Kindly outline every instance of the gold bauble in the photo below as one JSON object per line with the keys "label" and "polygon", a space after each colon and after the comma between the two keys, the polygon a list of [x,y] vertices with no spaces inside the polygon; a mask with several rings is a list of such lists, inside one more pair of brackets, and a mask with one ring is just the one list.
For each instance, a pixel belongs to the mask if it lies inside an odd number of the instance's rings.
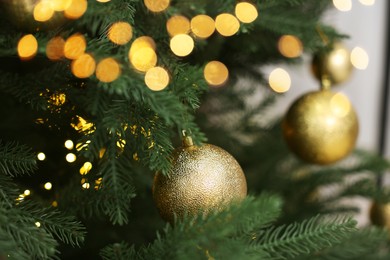
{"label": "gold bauble", "polygon": [[377,226],[383,227],[387,229],[390,233],[390,203],[384,203],[374,202],[371,206],[369,213],[371,223]]}
{"label": "gold bauble", "polygon": [[5,14],[10,22],[15,25],[19,29],[30,31],[36,31],[52,29],[60,26],[65,23],[66,20],[63,13],[58,12],[54,12],[53,16],[47,21],[43,22],[36,21],[34,18],[34,8],[41,0],[0,0],[0,9],[5,11]]}
{"label": "gold bauble", "polygon": [[201,146],[192,145],[192,141],[187,139],[182,147],[176,148],[173,154],[172,166],[168,176],[166,176],[159,172],[155,174],[153,185],[153,197],[160,214],[163,219],[173,223],[175,214],[180,218],[187,214],[193,216],[199,213],[207,214],[212,211],[221,210],[227,205],[233,202],[242,200],[247,195],[247,186],[245,176],[238,162],[227,152],[221,148],[210,144],[204,144]]}
{"label": "gold bauble", "polygon": [[326,52],[322,52],[314,56],[312,64],[312,70],[315,77],[321,81],[324,77],[330,80],[331,84],[333,85],[342,83],[346,81],[350,78],[353,68],[352,64],[350,60],[350,52],[343,44],[339,43],[335,43],[330,51]]}
{"label": "gold bauble", "polygon": [[297,99],[292,105],[288,111],[282,123],[283,133],[285,139],[290,149],[299,157],[303,160],[312,163],[324,165],[333,163],[346,157],[354,148],[358,133],[358,120],[355,111],[348,98],[340,93],[335,93],[329,90],[322,90],[320,91],[310,92]]}

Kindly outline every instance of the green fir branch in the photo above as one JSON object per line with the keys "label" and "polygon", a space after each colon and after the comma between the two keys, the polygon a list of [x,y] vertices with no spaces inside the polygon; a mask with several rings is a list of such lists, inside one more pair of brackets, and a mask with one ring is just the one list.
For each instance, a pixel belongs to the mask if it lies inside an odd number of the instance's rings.
{"label": "green fir branch", "polygon": [[0,167],[1,171],[7,174],[12,177],[19,175],[28,174],[32,173],[33,171],[37,169],[36,160],[34,155],[29,147],[13,142],[2,143],[0,140]]}
{"label": "green fir branch", "polygon": [[356,221],[351,218],[336,219],[329,221],[322,222],[319,216],[317,216],[299,223],[295,223],[267,229],[258,233],[256,242],[253,245],[253,253],[256,253],[259,249],[261,252],[266,251],[276,259],[287,259],[297,257],[301,255],[305,255],[338,244],[356,231]]}
{"label": "green fir branch", "polygon": [[122,243],[117,243],[104,247],[100,252],[100,256],[101,256],[103,260],[127,260],[131,259],[133,260],[138,259],[134,246],[131,246],[124,242],[120,242]]}

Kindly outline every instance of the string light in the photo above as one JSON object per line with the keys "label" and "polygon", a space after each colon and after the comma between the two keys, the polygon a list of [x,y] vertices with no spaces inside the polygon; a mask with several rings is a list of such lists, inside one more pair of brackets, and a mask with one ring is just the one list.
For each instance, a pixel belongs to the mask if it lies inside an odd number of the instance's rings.
{"label": "string light", "polygon": [[281,54],[286,57],[289,58],[294,58],[298,57],[302,54],[303,48],[302,41],[301,43],[300,39],[293,35],[284,35],[279,39],[278,44],[278,48]]}
{"label": "string light", "polygon": [[86,12],[87,8],[88,5],[87,0],[72,0],[71,5],[67,8],[64,11],[64,16],[69,19],[77,19],[81,17]]}
{"label": "string light", "polygon": [[226,37],[232,36],[238,32],[240,25],[240,24],[237,18],[231,14],[227,13],[222,13],[224,14],[219,14],[216,18],[215,23],[215,27],[218,32],[222,35]]}
{"label": "string light", "polygon": [[51,4],[51,2],[47,1],[39,1],[34,7],[33,12],[33,16],[35,21],[41,22],[45,22],[52,18],[54,14],[54,10]]}
{"label": "string light", "polygon": [[96,76],[99,80],[99,81],[107,83],[115,81],[120,75],[121,74],[121,70],[119,64],[115,59],[111,58],[105,58],[99,62],[96,68]]}
{"label": "string light", "polygon": [[171,0],[144,0],[144,3],[148,10],[149,10],[153,12],[161,12],[165,10],[169,7],[170,1]]}
{"label": "string light", "polygon": [[350,0],[333,0],[333,4],[337,10],[338,9],[340,11],[345,12],[350,11],[352,8],[352,1]]}
{"label": "string light", "polygon": [[280,68],[276,68],[270,73],[269,78],[269,84],[272,89],[276,92],[278,93],[282,93],[287,91],[290,89],[291,83],[291,79],[287,71],[284,70]]}
{"label": "string light", "polygon": [[46,53],[47,57],[51,60],[59,60],[64,57],[64,53],[65,41],[62,37],[58,36],[55,37],[49,40],[46,47]]}
{"label": "string light", "polygon": [[51,0],[50,3],[54,11],[63,11],[70,7],[71,3],[72,5],[72,0]]}
{"label": "string light", "polygon": [[68,153],[65,158],[67,162],[71,163],[75,162],[77,158],[75,154],[73,153]]}
{"label": "string light", "polygon": [[78,78],[87,78],[91,76],[94,72],[96,67],[96,63],[93,57],[89,54],[85,53],[76,59],[72,61],[71,66],[71,70],[74,76]]}
{"label": "string light", "polygon": [[54,207],[57,207],[58,206],[58,202],[57,201],[53,201],[51,205]]}
{"label": "string light", "polygon": [[28,190],[25,190],[23,194],[25,195],[23,196],[29,196],[31,194],[30,190],[26,189]]}
{"label": "string light", "polygon": [[68,148],[66,149],[70,150],[74,148],[74,142],[73,141],[69,139],[70,140],[66,140],[64,144],[65,148]]}
{"label": "string light", "polygon": [[35,222],[36,227],[38,227],[38,229],[41,225],[41,223],[37,221],[38,222]]}
{"label": "string light", "polygon": [[132,28],[130,24],[126,22],[116,22],[110,26],[108,33],[108,37],[110,41],[114,43],[119,45],[123,45],[129,42],[131,39],[133,35]]}
{"label": "string light", "polygon": [[192,33],[196,36],[200,38],[205,39],[209,37],[214,33],[215,29],[215,22],[210,16],[204,15],[197,15],[191,19],[190,25]]}
{"label": "string light", "polygon": [[85,162],[82,167],[81,167],[79,171],[81,175],[86,175],[92,168],[92,163],[90,162]]}
{"label": "string light", "polygon": [[258,12],[255,6],[252,4],[248,2],[240,2],[236,4],[235,9],[235,14],[236,16],[241,22],[246,23],[250,23],[254,21],[258,16]]}
{"label": "string light", "polygon": [[44,188],[47,190],[51,190],[52,188],[52,183],[51,182],[47,182],[44,184]]}
{"label": "string light", "polygon": [[186,34],[178,34],[171,38],[170,43],[170,47],[173,53],[178,56],[182,57],[187,56],[193,51],[194,47],[194,41],[191,36],[190,36]]}
{"label": "string light", "polygon": [[222,63],[218,61],[211,61],[206,64],[206,65],[203,72],[204,76],[205,79],[208,84],[212,86],[220,86],[224,84],[227,80],[229,75],[229,72],[226,66]]}
{"label": "string light", "polygon": [[37,159],[41,161],[42,161],[46,159],[46,155],[42,152],[40,152],[39,154],[38,152]]}
{"label": "string light", "polygon": [[369,61],[369,57],[367,53],[363,48],[359,47],[355,47],[351,52],[350,60],[353,66],[358,69],[360,70],[364,70],[368,67]]}
{"label": "string light", "polygon": [[141,72],[145,72],[156,65],[157,63],[157,55],[154,49],[153,49],[149,47],[143,47],[138,49],[133,54],[130,50],[129,54],[129,58],[131,63],[135,69]]}
{"label": "string light", "polygon": [[176,15],[171,17],[167,20],[166,27],[168,34],[172,37],[178,34],[188,34],[190,31],[190,22],[188,18],[184,16],[178,15]]}
{"label": "string light", "polygon": [[32,34],[30,34],[23,36],[19,41],[17,47],[17,51],[20,58],[20,59],[24,60],[28,60],[33,58],[36,54],[38,49],[38,43],[36,39]]}
{"label": "string light", "polygon": [[66,41],[64,47],[64,54],[66,58],[71,59],[76,59],[82,55],[83,55],[86,49],[86,42],[85,38],[82,34],[76,33],[69,37]]}
{"label": "string light", "polygon": [[168,86],[169,82],[169,76],[168,71],[161,67],[156,67],[149,69],[145,75],[145,83],[149,89],[153,90],[154,91],[160,91],[164,89]]}

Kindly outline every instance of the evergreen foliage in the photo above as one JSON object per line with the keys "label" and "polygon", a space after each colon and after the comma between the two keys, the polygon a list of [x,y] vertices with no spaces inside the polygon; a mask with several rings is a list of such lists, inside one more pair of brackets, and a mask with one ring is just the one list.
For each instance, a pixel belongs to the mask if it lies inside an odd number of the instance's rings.
{"label": "evergreen foliage", "polygon": [[[389,191],[377,190],[375,179],[389,168],[389,162],[374,154],[358,150],[349,158],[333,166],[321,167],[304,164],[291,155],[282,140],[279,116],[271,115],[278,96],[260,85],[266,85],[260,66],[280,62],[297,64],[302,60],[283,57],[276,46],[282,34],[295,35],[301,40],[308,55],[327,48],[329,43],[347,37],[321,21],[321,15],[329,9],[330,0],[253,0],[260,15],[252,24],[241,24],[239,32],[231,37],[223,37],[217,33],[207,39],[196,39],[196,48],[189,57],[179,58],[172,54],[165,26],[168,18],[176,14],[192,17],[201,13],[214,17],[223,12],[234,13],[235,0],[172,1],[166,12],[154,13],[147,10],[143,0],[113,0],[106,3],[88,0],[88,9],[80,19],[67,21],[51,30],[30,31],[15,25],[4,9],[0,8],[0,113],[2,120],[0,151],[0,258],[21,259],[85,258],[122,259],[317,259],[386,259],[389,255],[387,233],[375,228],[358,229],[350,214],[358,210],[355,206],[336,204],[342,199],[358,196],[385,201],[390,200]],[[158,171],[169,175],[171,154],[179,144],[182,131],[189,133],[198,145],[207,141],[223,148],[234,155],[244,170],[248,183],[249,196],[241,203],[230,205],[226,210],[178,219],[172,224],[163,223],[152,202],[151,189],[153,174]],[[76,79],[70,72],[70,60],[51,61],[46,58],[44,45],[54,36],[68,37],[79,32],[87,39],[87,50],[97,61],[111,56],[120,63],[122,75],[112,83],[101,82],[94,76],[84,79]],[[170,84],[165,90],[156,92],[146,88],[143,74],[136,71],[129,65],[128,50],[133,40],[144,35],[150,35],[157,44],[158,64],[170,71]],[[209,88],[203,76],[204,65],[210,60],[219,60],[229,67],[229,81],[224,88]],[[110,25],[118,21],[130,22],[133,29],[132,41],[122,46],[111,43],[107,36]],[[16,46],[21,36],[31,32],[36,37],[40,47],[35,58],[29,61],[21,61],[17,56]],[[75,140],[78,159],[72,166],[63,162],[62,137]],[[50,177],[57,182],[52,192],[44,193],[41,188],[43,180]],[[48,162],[36,163],[35,154],[41,150],[47,151]],[[81,176],[77,174],[83,162],[91,162],[94,167]],[[321,190],[332,185],[337,186],[337,191],[328,196],[321,196]],[[35,191],[30,197],[21,194],[22,188],[33,186]],[[263,97],[254,104],[247,101],[256,95]],[[63,93],[64,103],[56,103],[56,98]],[[350,177],[356,178],[355,182],[344,182]]]}

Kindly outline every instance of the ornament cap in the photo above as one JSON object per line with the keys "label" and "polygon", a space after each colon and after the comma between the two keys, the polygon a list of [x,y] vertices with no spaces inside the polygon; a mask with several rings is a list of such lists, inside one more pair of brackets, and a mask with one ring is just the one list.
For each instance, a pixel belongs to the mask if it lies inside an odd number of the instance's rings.
{"label": "ornament cap", "polygon": [[182,142],[184,147],[189,147],[194,145],[193,142],[192,138],[189,136],[184,136]]}

